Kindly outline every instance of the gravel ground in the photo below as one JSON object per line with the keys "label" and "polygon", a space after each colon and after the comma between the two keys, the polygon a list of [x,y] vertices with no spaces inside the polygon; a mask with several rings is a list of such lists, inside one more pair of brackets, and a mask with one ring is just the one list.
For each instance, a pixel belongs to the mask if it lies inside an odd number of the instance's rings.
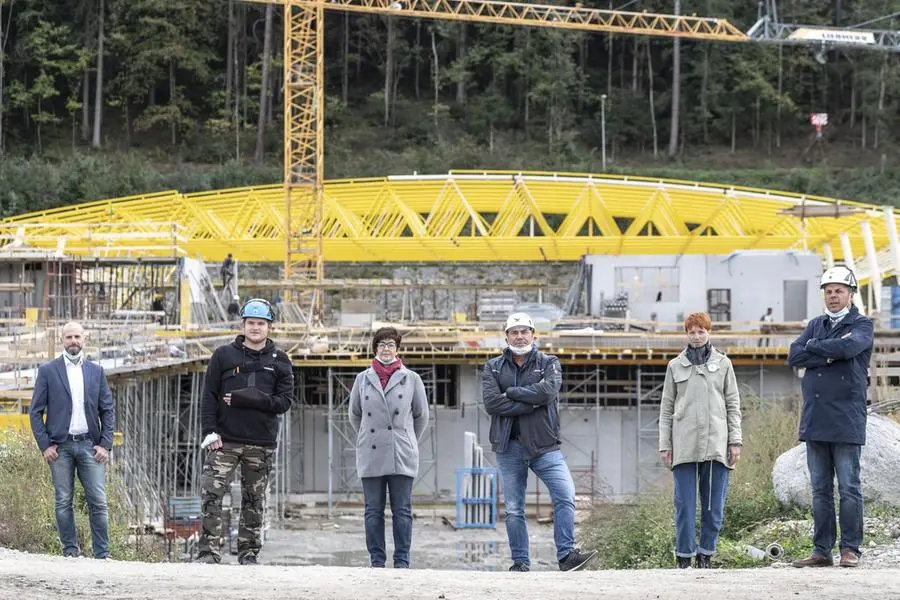
{"label": "gravel ground", "polygon": [[[697,570],[591,571],[560,573],[556,568],[551,525],[529,523],[534,571],[522,574],[505,572],[510,560],[502,526],[496,530],[454,530],[439,519],[423,518],[415,521],[411,570],[368,569],[361,516],[345,515],[332,519],[292,519],[290,528],[271,531],[261,555],[264,566],[246,567],[234,565],[234,557],[226,554],[223,566],[176,563],[153,564],[27,554],[0,548],[0,600],[160,599],[278,599],[355,600],[360,598],[444,600],[578,598],[712,600],[750,600],[796,598],[845,600],[850,589],[854,597],[900,598],[900,538],[867,548],[858,569],[792,569],[787,562],[773,564],[771,568],[701,571]],[[867,519],[867,533],[893,534],[900,521]],[[783,522],[778,528],[783,532],[803,533],[811,526],[807,521]]]}
{"label": "gravel ground", "polygon": [[521,573],[416,569],[404,570],[314,566],[309,567],[209,565],[182,563],[147,564],[35,555],[0,549],[0,599],[20,600],[155,599],[223,599],[284,600],[288,599],[355,600],[360,598],[438,600],[581,598],[639,599],[750,600],[796,598],[845,599],[850,592],[855,597],[900,598],[900,569],[791,569],[599,571],[567,573],[544,571]]}

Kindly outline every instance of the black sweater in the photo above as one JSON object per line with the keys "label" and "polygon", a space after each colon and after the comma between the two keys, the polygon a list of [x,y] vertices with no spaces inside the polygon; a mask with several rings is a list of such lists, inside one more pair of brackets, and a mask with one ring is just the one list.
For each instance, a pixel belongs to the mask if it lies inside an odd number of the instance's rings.
{"label": "black sweater", "polygon": [[[201,404],[201,424],[203,437],[216,431],[223,441],[272,447],[277,444],[278,416],[290,409],[294,393],[292,365],[286,353],[277,349],[272,341],[268,339],[263,350],[252,350],[243,345],[244,335],[238,335],[232,344],[223,345],[216,349],[209,361]],[[226,405],[222,398],[227,392],[231,392],[231,405]]]}

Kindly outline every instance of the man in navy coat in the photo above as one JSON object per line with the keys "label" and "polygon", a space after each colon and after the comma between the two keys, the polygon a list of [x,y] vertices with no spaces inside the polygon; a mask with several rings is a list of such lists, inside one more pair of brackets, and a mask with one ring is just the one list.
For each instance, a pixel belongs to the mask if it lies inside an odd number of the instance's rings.
{"label": "man in navy coat", "polygon": [[820,567],[833,565],[832,551],[836,540],[836,530],[833,481],[837,475],[840,500],[840,565],[845,568],[858,566],[863,533],[863,502],[860,483],[860,450],[865,443],[867,412],[867,372],[873,345],[873,323],[853,305],[853,297],[859,286],[852,270],[845,266],[836,266],[826,270],[821,279],[826,314],[811,319],[805,330],[791,345],[788,361],[791,366],[806,368],[801,387],[804,400],[798,438],[806,443],[807,461],[812,487],[812,510],[814,522],[813,553],[805,559],[794,561],[794,567]]}
{"label": "man in navy coat", "polygon": [[84,330],[78,323],[70,322],[62,329],[62,340],[65,350],[60,357],[40,367],[36,378],[30,410],[31,429],[40,449],[49,465],[55,490],[56,521],[64,556],[75,557],[79,556],[73,508],[74,477],[76,473],[83,486],[89,510],[89,518],[94,558],[105,559],[109,556],[108,516],[105,486],[105,468],[112,446],[115,416],[111,393],[102,366],[84,358]]}

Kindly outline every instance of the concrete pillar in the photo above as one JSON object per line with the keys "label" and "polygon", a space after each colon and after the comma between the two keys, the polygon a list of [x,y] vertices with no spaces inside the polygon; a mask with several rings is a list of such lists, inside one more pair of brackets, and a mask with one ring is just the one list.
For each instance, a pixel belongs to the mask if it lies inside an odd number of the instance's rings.
{"label": "concrete pillar", "polygon": [[849,235],[845,232],[839,233],[843,256],[843,261],[846,266],[855,272],[855,265],[852,248],[850,242]]}
{"label": "concrete pillar", "polygon": [[823,250],[825,265],[826,269],[833,267],[835,263],[832,248],[830,242],[824,243],[822,248]]}
{"label": "concrete pillar", "polygon": [[[850,242],[849,235],[845,232],[840,233],[840,238],[843,255],[843,260],[845,265],[852,270],[856,272],[852,249]],[[857,293],[855,297],[854,302],[859,308],[862,313],[866,315],[866,305],[862,295],[863,294]]]}
{"label": "concrete pillar", "polygon": [[877,259],[877,255],[872,234],[871,227],[868,221],[865,220],[860,223],[869,268],[870,284],[872,298],[870,303],[871,313],[873,315],[879,310],[881,299],[881,274]]}
{"label": "concrete pillar", "polygon": [[884,215],[889,242],[891,258],[891,266],[895,275],[900,276],[900,242],[898,242],[898,235],[896,222],[893,207],[888,206],[884,208]]}

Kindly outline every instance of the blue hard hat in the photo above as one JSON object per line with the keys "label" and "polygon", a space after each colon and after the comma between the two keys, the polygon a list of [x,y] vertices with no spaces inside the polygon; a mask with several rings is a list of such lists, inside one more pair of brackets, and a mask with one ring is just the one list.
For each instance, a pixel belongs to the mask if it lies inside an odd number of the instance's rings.
{"label": "blue hard hat", "polygon": [[270,304],[267,300],[259,298],[255,298],[249,300],[242,306],[240,316],[242,319],[251,318],[260,318],[271,322],[274,319],[272,309]]}

